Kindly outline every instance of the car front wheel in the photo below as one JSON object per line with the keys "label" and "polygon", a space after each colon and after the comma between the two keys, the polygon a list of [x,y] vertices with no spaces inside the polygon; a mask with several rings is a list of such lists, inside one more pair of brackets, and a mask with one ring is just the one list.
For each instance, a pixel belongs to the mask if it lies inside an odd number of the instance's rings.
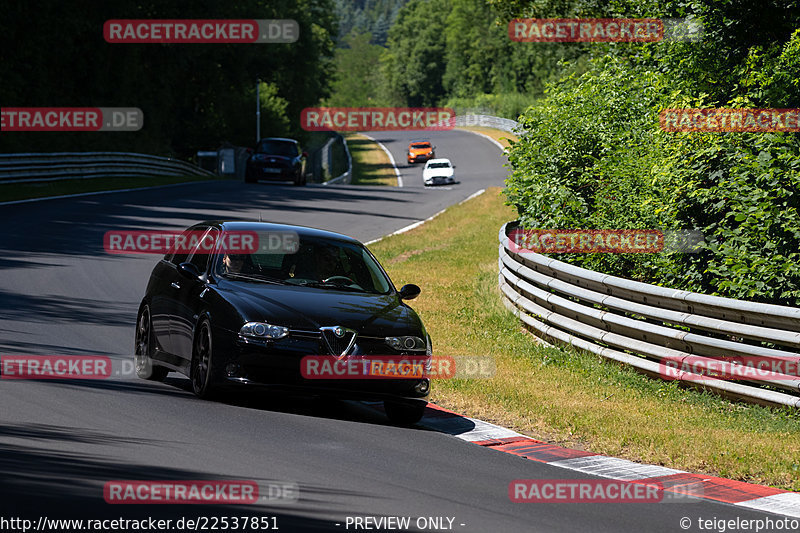
{"label": "car front wheel", "polygon": [[163,381],[169,372],[168,369],[154,364],[152,358],[154,350],[154,335],[152,329],[152,322],[149,307],[148,305],[144,305],[141,310],[137,322],[135,345],[134,360],[136,373],[139,378],[156,381]]}

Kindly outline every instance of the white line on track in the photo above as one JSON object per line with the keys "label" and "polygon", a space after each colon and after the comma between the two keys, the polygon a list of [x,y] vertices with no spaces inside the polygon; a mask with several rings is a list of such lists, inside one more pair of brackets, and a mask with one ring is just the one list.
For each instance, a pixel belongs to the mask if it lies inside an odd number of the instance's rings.
{"label": "white line on track", "polygon": [[[367,246],[380,241],[389,236],[401,234],[420,226],[426,222],[432,220],[447,210],[446,208],[423,220],[418,221],[382,237],[363,243]],[[480,189],[457,204],[460,205],[484,193],[486,189]]]}

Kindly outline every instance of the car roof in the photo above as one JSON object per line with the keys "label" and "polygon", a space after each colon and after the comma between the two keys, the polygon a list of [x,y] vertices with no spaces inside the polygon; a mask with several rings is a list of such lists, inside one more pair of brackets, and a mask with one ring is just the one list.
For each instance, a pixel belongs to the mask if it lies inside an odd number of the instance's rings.
{"label": "car roof", "polygon": [[315,237],[361,244],[358,240],[343,234],[304,226],[251,221],[208,220],[191,226],[211,226],[216,227],[224,231],[251,231],[294,232],[303,237]]}
{"label": "car roof", "polygon": [[440,158],[436,159],[432,159],[427,162],[427,166],[428,165],[435,163],[446,163],[451,164],[450,160],[446,158]]}
{"label": "car roof", "polygon": [[266,138],[262,138],[259,142],[259,143],[267,140],[274,141],[282,141],[291,142],[296,144],[299,142],[295,140],[288,138],[272,137],[268,137]]}

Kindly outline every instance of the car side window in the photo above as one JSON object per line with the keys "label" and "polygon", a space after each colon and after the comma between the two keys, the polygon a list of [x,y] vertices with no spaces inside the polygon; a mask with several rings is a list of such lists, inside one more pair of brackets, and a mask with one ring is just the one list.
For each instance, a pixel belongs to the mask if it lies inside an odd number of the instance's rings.
{"label": "car side window", "polygon": [[210,258],[215,248],[215,244],[219,239],[219,230],[215,228],[210,228],[202,237],[195,248],[191,251],[191,255],[187,258],[189,262],[195,265],[200,273],[206,273]]}
{"label": "car side window", "polygon": [[175,239],[174,243],[164,258],[167,261],[175,265],[179,265],[180,263],[185,262],[189,254],[188,248],[184,245],[178,250],[178,243],[186,243],[190,242],[190,235],[195,232],[202,232],[205,228],[189,228],[182,233],[179,238]]}

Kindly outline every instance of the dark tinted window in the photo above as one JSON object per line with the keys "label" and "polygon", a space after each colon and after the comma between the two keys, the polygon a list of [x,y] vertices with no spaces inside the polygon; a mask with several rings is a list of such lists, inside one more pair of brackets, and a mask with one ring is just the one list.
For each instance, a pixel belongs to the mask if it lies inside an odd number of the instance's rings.
{"label": "dark tinted window", "polygon": [[[204,235],[199,245],[193,250],[189,261],[196,266],[201,273],[205,273],[214,247],[212,243],[214,243],[219,234],[219,230],[215,228],[211,228],[209,232]],[[203,243],[207,243],[204,246]]]}
{"label": "dark tinted window", "polygon": [[[220,254],[215,267],[217,275],[226,276],[232,272],[247,275],[265,276],[278,281],[300,285],[321,283],[326,281],[364,292],[386,294],[393,288],[390,282],[383,273],[375,260],[366,249],[356,243],[312,237],[300,237],[297,249],[289,253],[276,251],[247,254],[239,258],[232,269],[225,265],[225,254]],[[264,235],[258,232],[263,240]]]}
{"label": "dark tinted window", "polygon": [[256,152],[270,155],[274,155],[288,157],[296,157],[299,153],[298,147],[295,143],[287,141],[267,140],[262,140],[258,146]]}
{"label": "dark tinted window", "polygon": [[190,242],[190,235],[194,233],[195,235],[204,232],[207,228],[202,227],[186,229],[181,235],[182,239],[175,239],[174,244],[170,250],[165,256],[164,259],[176,265],[186,261],[186,259],[189,255],[190,250],[185,246],[176,252],[176,246],[178,242]]}

